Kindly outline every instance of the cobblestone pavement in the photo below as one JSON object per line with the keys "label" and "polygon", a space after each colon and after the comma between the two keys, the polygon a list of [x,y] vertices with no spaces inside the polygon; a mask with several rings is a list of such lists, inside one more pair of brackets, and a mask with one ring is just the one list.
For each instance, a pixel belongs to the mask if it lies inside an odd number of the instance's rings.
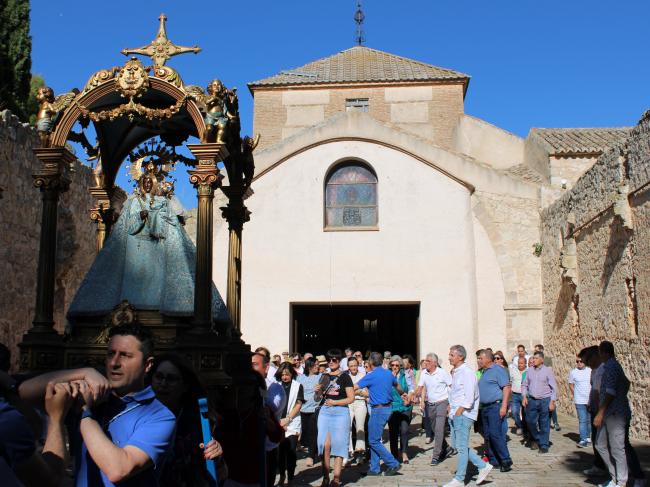
{"label": "cobblestone pavement", "polygon": [[[602,478],[587,479],[581,471],[591,466],[592,454],[591,448],[579,449],[576,445],[578,427],[576,418],[560,414],[559,420],[562,428],[560,432],[552,431],[551,436],[552,445],[548,454],[542,454],[524,447],[520,437],[510,433],[509,449],[514,463],[513,470],[507,473],[502,473],[494,469],[482,485],[491,487],[502,486],[530,486],[539,487],[584,486],[595,485],[608,479]],[[412,435],[409,444],[410,464],[403,465],[398,475],[390,477],[362,477],[361,474],[367,470],[367,464],[347,466],[342,474],[342,484],[362,487],[379,486],[403,486],[407,487],[434,486],[441,486],[451,480],[456,467],[456,457],[449,458],[436,467],[429,466],[431,445],[425,445],[425,437],[416,434],[421,422],[421,416],[416,416],[412,423]],[[320,486],[322,479],[319,464],[313,467],[306,467],[304,458],[299,460],[294,486]],[[650,443],[633,442],[647,476],[650,469]],[[472,474],[470,485],[475,485],[476,469],[470,464],[467,472]],[[480,445],[480,437],[476,434],[472,434],[472,443],[475,448]]]}

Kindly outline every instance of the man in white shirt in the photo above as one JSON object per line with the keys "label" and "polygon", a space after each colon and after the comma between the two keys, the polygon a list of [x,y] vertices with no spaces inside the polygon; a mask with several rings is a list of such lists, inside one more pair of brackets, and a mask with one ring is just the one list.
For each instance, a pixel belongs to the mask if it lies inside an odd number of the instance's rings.
{"label": "man in white shirt", "polygon": [[449,388],[452,382],[451,375],[445,370],[439,366],[438,356],[434,353],[428,353],[424,360],[426,369],[421,372],[415,395],[419,399],[423,390],[426,390],[426,400],[425,404],[427,417],[431,425],[431,429],[434,433],[434,445],[430,464],[433,466],[438,465],[443,459],[442,454],[447,448],[446,442],[444,437],[445,431],[446,419],[449,406],[448,398],[449,396]]}
{"label": "man in white shirt", "polygon": [[569,386],[572,393],[579,421],[579,429],[580,439],[578,443],[578,447],[583,448],[588,447],[591,441],[591,417],[588,408],[591,389],[591,370],[579,356],[576,359],[576,367],[570,371],[568,378]]}
{"label": "man in white shirt", "polygon": [[509,372],[512,388],[512,397],[511,410],[513,418],[515,422],[516,432],[517,435],[522,435],[526,427],[525,421],[523,421],[522,412],[523,414],[521,387],[524,373],[527,369],[527,360],[523,357],[516,356],[516,360],[509,367]]}
{"label": "man in white shirt", "polygon": [[517,353],[513,358],[511,362],[511,363],[516,365],[519,358],[523,357],[526,361],[527,364],[530,357],[530,356],[527,352],[525,347],[522,343],[517,346]]}
{"label": "man in white shirt", "polygon": [[340,368],[343,372],[348,370],[348,359],[352,357],[353,355],[353,351],[351,348],[347,348],[344,350],[345,356],[341,361],[340,364]]}
{"label": "man in white shirt", "polygon": [[449,357],[450,364],[454,367],[452,371],[452,382],[449,394],[449,415],[452,422],[454,445],[458,452],[458,459],[457,468],[454,478],[442,487],[464,487],[464,482],[468,460],[472,462],[479,470],[476,482],[477,486],[485,480],[492,469],[492,465],[483,461],[474,450],[469,447],[470,432],[478,416],[479,392],[475,371],[469,368],[465,361],[467,355],[466,350],[462,345],[455,345],[450,348]]}

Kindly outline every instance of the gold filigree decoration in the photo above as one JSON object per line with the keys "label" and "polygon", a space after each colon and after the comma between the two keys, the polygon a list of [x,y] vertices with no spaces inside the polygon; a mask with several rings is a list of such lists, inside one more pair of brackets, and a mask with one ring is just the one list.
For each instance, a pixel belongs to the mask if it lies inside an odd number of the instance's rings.
{"label": "gold filigree decoration", "polygon": [[149,81],[147,71],[141,62],[137,58],[133,57],[126,63],[124,67],[120,69],[117,79],[118,91],[125,97],[131,98],[138,97],[145,93],[149,87]]}
{"label": "gold filigree decoration", "polygon": [[112,109],[95,112],[91,111],[86,107],[77,102],[77,105],[80,110],[82,116],[96,122],[107,120],[111,121],[124,116],[128,117],[129,121],[133,121],[137,117],[142,117],[150,120],[166,118],[170,118],[179,112],[185,103],[186,99],[185,97],[167,108],[161,109],[153,109],[137,103],[130,99],[128,103],[120,105]]}
{"label": "gold filigree decoration", "polygon": [[175,70],[167,66],[153,66],[148,69],[152,70],[154,76],[158,78],[162,79],[168,82],[181,89],[183,89],[184,84],[178,72]]}
{"label": "gold filigree decoration", "polygon": [[93,341],[95,344],[104,344],[108,342],[108,336],[111,328],[114,327],[125,324],[131,324],[137,321],[137,309],[129,303],[128,300],[124,300],[116,306],[108,317],[106,324],[102,330]]}
{"label": "gold filigree decoration", "polygon": [[120,69],[119,67],[113,67],[109,69],[105,69],[98,71],[91,76],[83,89],[82,93],[85,93],[106,82],[114,79],[116,74]]}
{"label": "gold filigree decoration", "polygon": [[189,47],[176,45],[169,41],[167,36],[165,23],[167,19],[164,13],[159,16],[159,27],[156,38],[148,45],[138,48],[126,48],[120,52],[125,55],[133,54],[137,54],[151,57],[155,67],[159,67],[164,66],[165,62],[173,56],[190,52],[197,53],[201,51],[201,48],[197,46]]}
{"label": "gold filigree decoration", "polygon": [[173,149],[160,143],[158,143],[153,140],[149,143],[145,142],[142,146],[131,152],[128,157],[131,162],[127,167],[132,180],[137,182],[144,173],[144,169],[147,165],[147,161],[154,164],[157,168],[156,173],[161,180],[174,170],[177,155]]}

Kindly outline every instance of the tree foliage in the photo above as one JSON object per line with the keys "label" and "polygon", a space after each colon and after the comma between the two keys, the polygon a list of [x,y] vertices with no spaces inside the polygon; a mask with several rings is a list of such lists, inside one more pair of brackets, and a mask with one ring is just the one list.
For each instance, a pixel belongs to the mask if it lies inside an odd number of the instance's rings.
{"label": "tree foliage", "polygon": [[29,17],[30,11],[29,0],[0,0],[0,107],[9,109],[25,121],[29,114],[27,106],[30,92],[31,70],[31,37],[29,33]]}
{"label": "tree foliage", "polygon": [[25,107],[26,114],[29,118],[29,122],[32,126],[36,124],[36,119],[39,108],[39,105],[36,97],[39,88],[45,85],[45,82],[42,76],[36,74],[31,77],[29,97],[28,98]]}

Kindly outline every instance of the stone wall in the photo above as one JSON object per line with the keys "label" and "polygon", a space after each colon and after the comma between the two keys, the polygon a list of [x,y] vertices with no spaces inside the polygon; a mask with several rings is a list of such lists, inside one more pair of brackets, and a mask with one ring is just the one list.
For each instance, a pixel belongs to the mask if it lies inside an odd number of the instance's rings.
{"label": "stone wall", "polygon": [[[486,230],[499,263],[505,298],[504,306],[505,316],[505,352],[508,356],[519,344],[523,344],[531,350],[534,344],[542,342],[541,283],[540,264],[539,259],[534,253],[534,245],[540,241],[539,228],[539,204],[537,198],[525,198],[504,194],[482,191],[477,189],[473,196],[473,212]],[[481,340],[479,347],[499,346],[490,332],[480,333]]]}
{"label": "stone wall", "polygon": [[[38,253],[42,204],[39,190],[33,186],[32,175],[41,165],[31,150],[39,145],[38,136],[33,129],[23,124],[7,110],[0,114],[0,185],[3,189],[0,205],[0,306],[0,341],[11,348],[14,367],[18,364],[18,344],[30,326],[34,315]],[[93,201],[86,189],[93,181],[91,169],[77,162],[73,172],[70,190],[62,195],[59,206],[56,285],[55,292],[55,319],[57,330],[62,332],[65,325],[65,311],[95,255],[95,229],[89,218],[88,210],[93,206]]]}
{"label": "stone wall", "polygon": [[391,123],[403,130],[431,141],[440,146],[450,148],[453,144],[454,130],[464,110],[463,93],[463,84],[435,84],[437,85],[399,86],[356,86],[315,89],[301,89],[291,88],[267,90],[256,89],[254,93],[255,100],[254,119],[254,132],[263,134],[259,150],[269,147],[305,129],[319,124],[337,114],[346,111],[346,99],[368,99],[368,113],[377,120]]}
{"label": "stone wall", "polygon": [[[575,363],[575,352],[606,339],[613,342],[618,356],[631,383],[630,399],[633,410],[631,435],[646,440],[650,438],[650,159],[650,110],[644,116],[627,141],[603,154],[592,167],[558,200],[542,212],[541,234],[543,247],[542,262],[545,343],[554,360],[554,366],[561,391],[560,409],[574,413],[566,376]],[[577,249],[576,278],[565,278],[560,263],[562,249],[565,245],[572,229]]]}

